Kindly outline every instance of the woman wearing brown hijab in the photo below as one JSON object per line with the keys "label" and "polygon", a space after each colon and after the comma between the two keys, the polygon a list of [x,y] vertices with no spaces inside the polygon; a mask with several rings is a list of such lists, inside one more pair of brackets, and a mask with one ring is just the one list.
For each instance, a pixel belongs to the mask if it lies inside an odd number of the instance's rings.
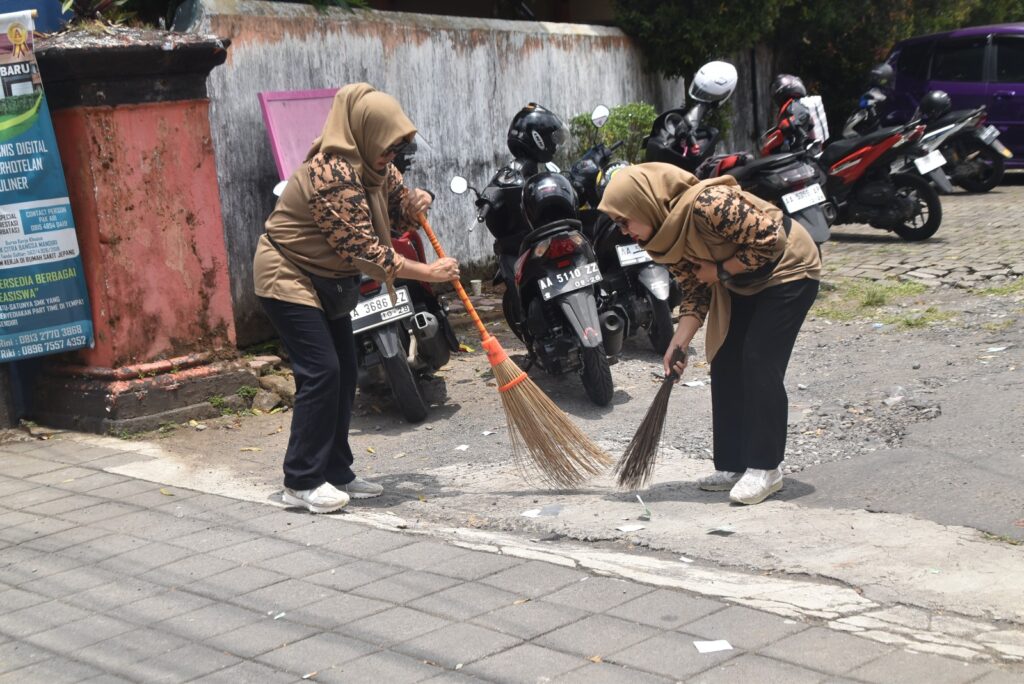
{"label": "woman wearing brown hijab", "polygon": [[403,230],[416,226],[415,216],[429,208],[432,198],[426,191],[406,189],[392,160],[412,142],[416,130],[395,99],[365,84],[353,84],[338,90],[322,134],[314,143],[303,165],[291,176],[265,226],[254,257],[255,292],[289,354],[297,382],[290,437],[284,460],[284,502],[319,513],[337,510],[353,499],[380,496],[383,488],[356,476],[352,469],[353,457],[347,438],[356,385],[357,363],[350,313],[357,301],[360,273],[384,282],[392,294],[394,278],[398,277],[437,283],[459,278],[458,263],[449,257],[427,264],[405,259],[391,248],[391,227]]}
{"label": "woman wearing brown hijab", "polygon": [[711,366],[714,457],[715,472],[697,483],[703,490],[729,491],[732,501],[755,505],[783,487],[780,465],[784,457],[788,412],[784,378],[796,337],[819,288],[821,261],[816,245],[803,227],[785,217],[777,207],[741,190],[730,175],[703,181],[677,167],[657,162],[626,167],[612,175],[599,207],[659,263],[667,264],[684,292],[679,322],[664,359],[665,372],[683,373],[687,360],[669,368],[675,349],[685,350],[707,317],[706,353]]}

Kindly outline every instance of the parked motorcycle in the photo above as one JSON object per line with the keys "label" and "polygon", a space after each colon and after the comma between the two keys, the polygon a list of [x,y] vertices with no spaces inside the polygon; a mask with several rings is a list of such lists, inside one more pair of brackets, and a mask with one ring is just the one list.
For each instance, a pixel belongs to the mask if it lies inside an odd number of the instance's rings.
{"label": "parked motorcycle", "polygon": [[701,67],[694,76],[688,92],[694,104],[687,110],[683,107],[668,110],[659,115],[652,125],[651,134],[645,139],[646,161],[671,163],[693,173],[697,167],[713,154],[721,138],[721,132],[705,120],[707,116],[725,102],[735,89],[738,77],[735,67],[727,62],[713,61]]}
{"label": "parked motorcycle", "polygon": [[[554,375],[572,372],[580,373],[586,395],[601,407],[610,403],[614,391],[609,358],[617,356],[623,344],[624,322],[614,311],[598,312],[596,286],[603,279],[592,247],[582,234],[580,222],[576,218],[577,199],[570,182],[562,175],[546,172],[531,177],[521,189],[523,213],[531,230],[522,239],[512,276],[504,279],[503,313],[511,329],[526,345],[531,363],[536,362],[547,372]],[[451,190],[458,195],[472,189],[477,198],[478,222],[484,222],[492,210],[491,194],[473,189],[464,178],[457,176],[451,181]],[[503,190],[497,197],[509,200]],[[495,234],[496,242],[505,235]]]}
{"label": "parked motorcycle", "polygon": [[[568,176],[581,201],[580,217],[584,234],[593,246],[603,279],[599,286],[598,308],[600,312],[615,311],[625,323],[624,337],[629,338],[641,330],[646,331],[654,350],[663,355],[667,349],[674,331],[672,316],[673,281],[666,267],[653,262],[648,253],[618,229],[608,216],[596,209],[608,179],[620,168],[628,166],[627,162],[613,159],[613,152],[623,144],[620,140],[609,147],[600,142],[589,149],[571,167]],[[607,120],[610,110],[601,104],[593,111],[591,120],[599,130]]]}
{"label": "parked motorcycle", "polygon": [[906,241],[919,241],[932,237],[941,224],[942,212],[938,194],[928,181],[916,174],[892,172],[892,164],[905,155],[908,148],[922,138],[926,127],[913,121],[909,125],[882,128],[870,134],[835,141],[825,147],[818,159],[819,166],[827,176],[825,212],[831,223],[866,223],[876,228],[894,232]]}

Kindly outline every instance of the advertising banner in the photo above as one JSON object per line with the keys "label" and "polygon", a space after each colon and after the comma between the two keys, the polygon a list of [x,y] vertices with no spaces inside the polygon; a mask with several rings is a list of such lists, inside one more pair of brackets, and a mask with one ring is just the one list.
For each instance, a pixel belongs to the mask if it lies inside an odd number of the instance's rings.
{"label": "advertising banner", "polygon": [[87,291],[69,198],[49,112],[33,48],[33,21],[30,11],[0,14],[0,362],[66,351],[93,346],[93,330]]}

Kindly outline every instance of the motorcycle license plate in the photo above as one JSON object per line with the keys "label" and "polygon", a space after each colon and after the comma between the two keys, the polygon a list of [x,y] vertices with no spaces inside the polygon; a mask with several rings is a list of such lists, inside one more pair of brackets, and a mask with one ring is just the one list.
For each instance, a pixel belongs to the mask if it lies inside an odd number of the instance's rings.
{"label": "motorcycle license plate", "polygon": [[360,301],[351,314],[353,332],[359,332],[375,328],[393,321],[410,317],[414,314],[413,307],[408,289],[404,286],[396,289],[397,300],[393,305],[388,292]]}
{"label": "motorcycle license plate", "polygon": [[648,252],[636,244],[622,244],[616,246],[616,250],[620,266],[624,267],[653,261]]}
{"label": "motorcycle license plate", "polygon": [[782,196],[782,201],[786,210],[789,214],[819,203],[823,203],[826,199],[823,191],[820,185],[816,183],[795,192],[787,194]]}
{"label": "motorcycle license plate", "polygon": [[944,165],[947,161],[940,150],[935,150],[928,154],[914,160],[914,164],[920,174],[924,175]]}
{"label": "motorcycle license plate", "polygon": [[573,267],[547,277],[542,277],[537,281],[542,298],[546,301],[555,296],[582,289],[601,281],[602,277],[597,263],[589,263]]}
{"label": "motorcycle license plate", "polygon": [[990,144],[1000,133],[996,127],[989,125],[980,133],[980,140],[986,144]]}

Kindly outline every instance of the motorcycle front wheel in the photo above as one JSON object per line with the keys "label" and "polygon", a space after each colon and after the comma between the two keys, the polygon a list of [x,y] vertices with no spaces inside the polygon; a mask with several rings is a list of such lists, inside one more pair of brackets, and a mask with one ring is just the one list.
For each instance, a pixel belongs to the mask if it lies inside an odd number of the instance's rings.
{"label": "motorcycle front wheel", "polygon": [[587,395],[593,403],[599,406],[607,406],[611,401],[614,390],[613,382],[607,357],[601,347],[594,347],[582,349],[582,369],[581,373],[585,391]]}
{"label": "motorcycle front wheel", "polygon": [[671,309],[668,301],[658,299],[652,294],[648,292],[647,296],[652,312],[652,320],[648,331],[648,335],[654,351],[661,355],[665,354],[671,341],[674,331]]}
{"label": "motorcycle front wheel", "polygon": [[417,423],[422,421],[427,417],[428,407],[421,394],[417,385],[415,377],[405,357],[399,355],[394,357],[381,359],[381,364],[395,400],[404,418],[411,423]]}
{"label": "motorcycle front wheel", "polygon": [[972,159],[960,163],[971,166],[973,173],[962,177],[957,180],[957,184],[969,192],[976,193],[983,193],[992,190],[1002,181],[1005,170],[1005,162],[1004,157],[990,147],[973,138],[965,142],[963,146],[968,156],[974,155]]}
{"label": "motorcycle front wheel", "polygon": [[892,179],[897,195],[910,199],[914,204],[914,211],[911,218],[893,228],[894,232],[903,239],[909,241],[920,241],[930,238],[939,228],[942,218],[942,211],[940,199],[936,191],[927,181],[920,177],[908,174],[895,174]]}

